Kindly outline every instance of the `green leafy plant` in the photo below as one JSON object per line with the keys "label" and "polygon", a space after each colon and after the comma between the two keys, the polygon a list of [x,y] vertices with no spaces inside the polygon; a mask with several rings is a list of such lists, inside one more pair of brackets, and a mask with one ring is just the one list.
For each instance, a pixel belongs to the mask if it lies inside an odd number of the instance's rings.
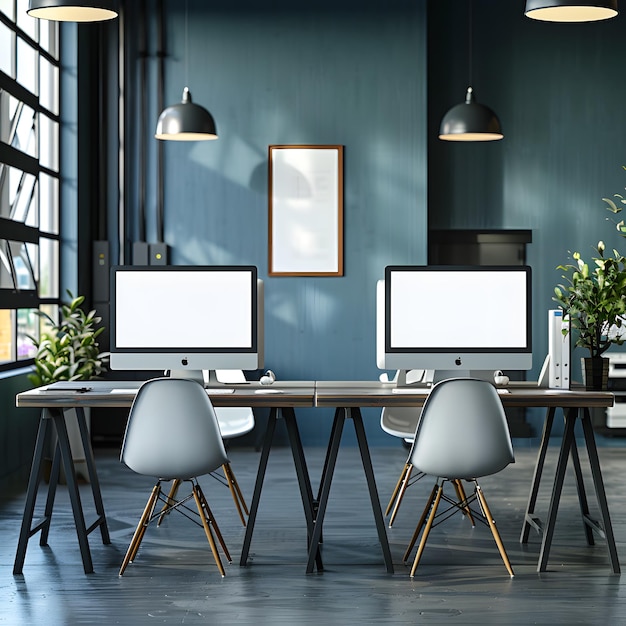
{"label": "green leafy plant", "polygon": [[97,327],[101,322],[101,317],[97,316],[95,309],[86,314],[81,307],[85,300],[84,296],[75,296],[68,290],[70,302],[62,304],[58,323],[45,313],[38,310],[37,315],[45,319],[47,326],[38,339],[30,336],[31,340],[37,349],[33,373],[27,376],[36,387],[58,381],[90,380],[98,377],[105,371],[109,353],[100,352],[98,337],[104,331],[104,327]]}
{"label": "green leafy plant", "polygon": [[553,300],[557,302],[569,317],[571,326],[577,333],[575,345],[588,350],[591,358],[599,357],[613,344],[622,345],[626,339],[626,321],[624,317],[626,310],[626,258],[613,249],[613,256],[605,257],[605,245],[601,240],[596,247],[597,255],[592,258],[590,263],[585,262],[577,251],[572,254],[573,264],[560,265],[556,268],[562,271],[564,282],[555,287]]}
{"label": "green leafy plant", "polygon": [[[612,198],[601,198],[607,205],[607,210],[618,216],[624,207],[619,205],[626,205],[626,198],[621,194],[614,194]],[[626,238],[626,224],[624,220],[614,222],[617,230],[620,236]],[[622,166],[622,169],[626,170],[626,166]]]}

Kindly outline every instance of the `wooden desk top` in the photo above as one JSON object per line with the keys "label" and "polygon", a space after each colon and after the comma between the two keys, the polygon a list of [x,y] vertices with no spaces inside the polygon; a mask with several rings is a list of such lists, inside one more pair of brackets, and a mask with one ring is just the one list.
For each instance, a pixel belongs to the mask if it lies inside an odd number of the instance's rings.
{"label": "wooden desk top", "polygon": [[[426,387],[413,387],[410,391],[394,392],[394,383],[347,381],[341,382],[316,382],[315,403],[316,407],[344,407],[423,406],[430,389]],[[614,406],[614,397],[612,393],[597,391],[548,389],[535,386],[526,387],[515,385],[501,390],[500,397],[505,407],[537,407],[584,408],[604,408]]]}
{"label": "wooden desk top", "polygon": [[[58,383],[19,393],[16,397],[16,407],[57,407],[131,407],[141,381],[80,381],[76,383]],[[211,389],[206,389],[212,402],[215,407],[310,407],[314,406],[314,397],[315,383],[311,381],[291,381],[264,387],[258,383],[224,385],[217,389],[234,388],[233,393],[211,393]],[[63,390],[68,387],[78,389],[85,388],[89,391],[79,391]]]}
{"label": "wooden desk top", "polygon": [[[430,388],[420,387],[411,388],[410,392],[394,392],[395,384],[372,381],[281,381],[266,387],[254,382],[244,384],[224,385],[220,388],[235,388],[233,393],[211,393],[211,389],[206,389],[215,407],[236,407],[240,406],[261,407],[348,407],[423,406]],[[23,392],[16,396],[16,407],[130,407],[133,401],[140,383],[136,381],[89,381],[76,383],[58,383]],[[613,406],[614,398],[613,393],[581,390],[563,390],[534,387],[511,386],[500,394],[504,407],[604,408]],[[68,387],[75,389],[85,388],[89,391],[63,390]]]}

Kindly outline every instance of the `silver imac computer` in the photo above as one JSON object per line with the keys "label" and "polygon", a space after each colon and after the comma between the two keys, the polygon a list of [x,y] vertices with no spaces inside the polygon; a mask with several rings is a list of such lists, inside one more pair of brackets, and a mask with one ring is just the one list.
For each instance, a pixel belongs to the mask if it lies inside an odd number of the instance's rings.
{"label": "silver imac computer", "polygon": [[[377,364],[379,368],[405,371],[419,369],[431,371],[431,380],[460,376],[476,375],[484,378],[488,371],[490,380],[496,370],[529,370],[532,366],[532,337],[531,269],[526,266],[388,266],[385,270],[385,279],[377,284]],[[399,375],[399,384],[403,384],[404,376]]]}
{"label": "silver imac computer", "polygon": [[252,370],[263,367],[263,283],[258,279],[256,266],[116,266],[111,269],[111,324],[110,367],[114,370],[146,370],[169,371],[171,375],[203,380],[203,370],[230,369]]}

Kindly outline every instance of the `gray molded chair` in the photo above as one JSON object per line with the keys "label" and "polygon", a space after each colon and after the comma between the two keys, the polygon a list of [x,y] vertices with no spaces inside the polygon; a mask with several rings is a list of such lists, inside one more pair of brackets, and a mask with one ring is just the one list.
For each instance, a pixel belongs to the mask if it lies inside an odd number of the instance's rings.
{"label": "gray molded chair", "polygon": [[[244,435],[252,431],[255,425],[254,413],[251,407],[216,407],[215,411],[223,440],[227,440]],[[246,525],[245,516],[249,516],[249,511],[242,493],[233,471],[230,463],[226,463],[222,467],[225,479],[231,493],[242,524]],[[216,370],[216,377],[219,382],[227,384],[245,383],[246,379],[242,370]],[[205,372],[205,382],[209,372]]]}
{"label": "gray molded chair", "polygon": [[[254,413],[251,407],[214,407],[222,437],[225,442],[229,439],[245,435],[253,429],[255,425]],[[246,526],[246,517],[250,513],[230,463],[229,461],[222,465],[223,476],[213,471],[211,476],[229,488],[242,525]],[[228,384],[245,383],[246,379],[242,370],[216,370],[216,377],[218,382]],[[168,498],[175,498],[181,481],[173,481]],[[203,376],[205,384],[209,382],[209,370],[203,370]],[[158,521],[161,523],[163,517]]]}
{"label": "gray molded chair", "polygon": [[[383,407],[381,412],[380,425],[383,431],[395,437],[401,438],[406,442],[412,444],[421,413],[421,409],[416,407],[394,407]],[[385,516],[391,515],[388,527],[392,527],[407,488],[425,475],[422,471],[412,476],[413,466],[408,459],[402,470],[391,496],[385,511]],[[412,376],[419,381],[424,374],[424,370],[413,370],[407,373],[407,382],[410,382]],[[390,382],[386,373],[379,377],[382,382]],[[399,376],[397,371],[394,380]]]}
{"label": "gray molded chair", "polygon": [[[471,521],[477,520],[489,526],[508,572],[513,577],[512,568],[484,495],[477,481],[480,477],[497,473],[514,461],[512,444],[504,409],[495,387],[487,381],[467,378],[446,379],[434,386],[423,408],[410,457],[411,463],[421,471],[437,479],[404,556],[406,562],[421,532],[422,534],[410,575],[414,576],[431,529],[458,511],[465,513]],[[461,480],[472,482],[474,488],[469,497],[459,493],[457,486]],[[457,500],[450,499],[443,491],[446,482],[451,482],[455,485]],[[438,507],[443,499],[450,507],[440,512]],[[477,502],[479,506],[476,510],[472,505]]]}
{"label": "gray molded chair", "polygon": [[[119,572],[121,576],[130,562],[134,561],[147,528],[153,520],[162,518],[163,514],[176,510],[203,527],[216,563],[222,577],[225,573],[216,545],[216,537],[229,563],[231,558],[215,519],[196,477],[210,473],[228,462],[214,409],[202,385],[194,380],[170,378],[159,378],[148,381],[141,386],[131,408],[122,447],[120,460],[136,473],[156,477],[157,481],[145,507]],[[174,499],[163,495],[161,483],[174,480],[190,483],[191,493],[183,498]],[[195,511],[185,505],[192,498],[195,502],[200,522],[195,518]],[[155,507],[158,501],[165,502],[165,510],[155,514]]]}

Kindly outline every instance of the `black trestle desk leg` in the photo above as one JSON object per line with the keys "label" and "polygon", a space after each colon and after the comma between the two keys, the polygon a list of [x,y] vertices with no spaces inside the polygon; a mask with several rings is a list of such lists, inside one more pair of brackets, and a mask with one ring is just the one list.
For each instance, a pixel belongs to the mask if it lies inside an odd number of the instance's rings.
{"label": "black trestle desk leg", "polygon": [[309,548],[309,554],[306,573],[312,573],[314,564],[320,547],[323,523],[329,495],[340,442],[344,424],[345,422],[347,409],[336,408],[332,432],[323,474],[324,478],[320,488],[317,514],[315,520],[313,533]]}
{"label": "black trestle desk leg", "polygon": [[563,436],[559,453],[555,478],[545,527],[543,535],[537,572],[546,572],[551,543],[554,533],[555,526],[559,503],[571,447],[574,436],[574,431],[578,409],[573,408],[569,408],[564,411],[565,415],[565,423]]}
{"label": "black trestle desk leg", "polygon": [[[330,444],[327,448],[324,462],[322,469],[316,502],[319,503],[320,498],[321,494],[322,485],[325,483],[327,470],[329,463],[329,457],[331,453],[331,447]],[[343,422],[338,419],[338,412],[342,412],[344,410],[340,408],[336,409],[333,421],[329,438],[329,443],[335,439],[335,432],[340,424],[343,429]]]}
{"label": "black trestle desk leg", "polygon": [[43,409],[41,414],[27,489],[25,505],[16,554],[13,571],[14,576],[22,574],[29,538],[38,530],[31,528],[39,485],[42,478],[43,468],[44,452],[51,421],[47,409]]}
{"label": "black trestle desk leg", "polygon": [[584,409],[584,413],[582,419],[582,426],[589,458],[593,481],[601,514],[603,529],[609,553],[613,573],[620,574],[620,566],[606,496],[595,439],[592,426],[590,414],[588,409]]}
{"label": "black trestle desk leg", "polygon": [[593,529],[586,521],[590,519],[590,515],[583,476],[580,463],[580,459],[575,436],[572,441],[571,451],[571,456],[574,469],[578,496],[584,531],[588,545],[594,545],[594,540]]}
{"label": "black trestle desk leg", "polygon": [[[313,531],[313,527],[316,514],[315,506],[310,479],[295,414],[294,408],[287,408],[282,410],[283,417],[288,433],[302,500],[307,528],[307,548],[309,548]],[[317,569],[321,571],[323,567],[321,556],[319,549],[316,558]]]}
{"label": "black trestle desk leg", "polygon": [[46,546],[48,542],[48,538],[57,486],[59,481],[61,457],[59,445],[57,441],[53,455],[53,459],[51,468],[47,495],[43,521],[41,526],[40,541],[40,546]]}
{"label": "black trestle desk leg", "polygon": [[101,536],[103,544],[107,545],[111,543],[104,508],[98,476],[96,470],[93,452],[90,441],[90,437],[87,426],[83,407],[76,407],[76,416],[78,423],[81,440],[88,472],[89,481],[91,486],[95,509],[98,517],[94,525],[100,527]]}
{"label": "black trestle desk leg", "polygon": [[377,490],[371,458],[367,442],[365,430],[361,413],[359,408],[352,408],[351,412],[364,470],[368,487],[379,540],[383,554],[386,567],[388,573],[394,573],[393,563],[380,502]]}
{"label": "black trestle desk leg", "polygon": [[520,539],[520,543],[527,543],[531,526],[531,520],[534,520],[535,507],[539,491],[542,473],[549,444],[549,440],[556,409],[551,406],[547,411],[538,455],[534,470],[532,483],[521,533]]}
{"label": "black trestle desk leg", "polygon": [[[316,500],[314,501],[315,513],[316,514],[319,507],[319,503],[321,495],[322,486],[325,484],[327,471],[329,464],[329,457],[331,453],[331,444],[327,448],[324,462],[322,467],[322,471],[319,483],[318,491]],[[343,428],[343,421],[337,419],[338,414],[344,410],[337,407],[331,428],[331,431],[329,437],[329,443],[335,439],[335,432],[338,427]],[[323,528],[321,529],[319,540],[321,545],[323,542]],[[342,439],[340,435],[339,440]]]}
{"label": "black trestle desk leg", "polygon": [[67,483],[68,492],[73,512],[77,535],[85,573],[93,573],[93,567],[88,540],[88,534],[81,503],[78,485],[75,473],[65,418],[62,410],[54,409],[52,413],[57,432],[59,446]]}
{"label": "black trestle desk leg", "polygon": [[249,513],[240,560],[240,566],[246,566],[256,518],[265,474],[278,416],[278,409],[271,408],[268,419],[258,468],[252,500],[250,506]]}

